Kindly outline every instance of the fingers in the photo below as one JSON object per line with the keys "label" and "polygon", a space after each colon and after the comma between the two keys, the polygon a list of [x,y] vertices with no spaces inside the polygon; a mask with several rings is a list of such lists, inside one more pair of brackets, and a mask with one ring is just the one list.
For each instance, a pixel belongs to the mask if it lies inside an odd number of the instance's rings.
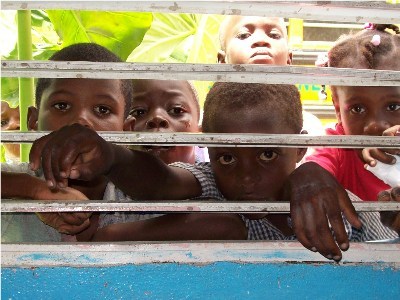
{"label": "fingers", "polygon": [[89,219],[92,213],[90,212],[86,213],[59,213],[59,216],[63,219],[65,223],[72,225],[76,225],[78,226],[84,224],[87,219]]}
{"label": "fingers", "polygon": [[366,148],[362,150],[362,156],[365,163],[370,166],[373,167],[376,165],[376,161],[372,155],[371,152],[373,149],[371,148]]}
{"label": "fingers", "polygon": [[61,233],[73,235],[77,234],[88,228],[90,225],[90,221],[88,218],[85,222],[80,225],[75,225],[65,224],[65,223],[59,226],[58,231]]}
{"label": "fingers", "polygon": [[[297,238],[303,246],[312,251],[317,252],[329,259],[333,259],[336,261],[340,261],[342,257],[341,250],[338,246],[332,234],[324,207],[315,203],[322,203],[316,200],[314,203],[301,202],[303,203],[294,207],[291,206],[291,212],[293,228]],[[314,216],[311,218],[303,216]],[[339,225],[335,224],[336,228]]]}
{"label": "fingers", "polygon": [[392,201],[395,201],[400,202],[400,186],[396,187],[393,187],[390,194],[391,196]]}
{"label": "fingers", "polygon": [[49,134],[40,138],[34,142],[30,151],[29,158],[30,164],[30,168],[34,171],[38,170],[40,168],[41,164],[41,158],[43,150],[43,149],[52,136],[52,133]]}
{"label": "fingers", "polygon": [[348,221],[352,226],[358,229],[362,228],[362,224],[358,217],[358,215],[352,203],[346,190],[340,186],[339,185],[337,194],[339,203],[340,210],[341,210]]}
{"label": "fingers", "polygon": [[[90,221],[87,217],[83,222],[82,219],[79,222],[77,218],[72,221],[76,224],[67,223],[65,220],[67,213],[62,216],[58,213],[37,213],[37,215],[41,221],[47,225],[52,227],[61,233],[70,234],[76,234],[84,230],[90,226]],[[69,220],[70,221],[72,220],[72,216]],[[81,218],[82,216],[78,217]]]}
{"label": "fingers", "polygon": [[385,136],[400,136],[400,125],[396,125],[394,126],[389,128],[384,131],[382,135]]}
{"label": "fingers", "polygon": [[386,164],[394,164],[396,161],[396,157],[392,156],[395,154],[400,150],[396,149],[385,149],[384,151],[379,149],[373,148],[367,148],[362,150],[362,154],[364,162],[372,167],[376,166],[377,162],[378,161],[379,161]]}

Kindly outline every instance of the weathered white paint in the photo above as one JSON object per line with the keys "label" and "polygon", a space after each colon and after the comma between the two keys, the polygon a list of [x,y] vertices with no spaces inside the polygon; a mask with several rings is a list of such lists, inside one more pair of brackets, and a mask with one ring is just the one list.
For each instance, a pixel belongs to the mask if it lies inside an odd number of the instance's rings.
{"label": "weathered white paint", "polygon": [[[129,211],[146,212],[150,211],[155,212],[230,212],[234,213],[247,212],[290,212],[290,202],[284,202],[264,201],[250,202],[223,202],[210,200],[208,201],[188,201],[184,200],[166,201],[138,201],[126,203],[115,202],[99,200],[83,201],[70,201],[61,199],[57,201],[35,200],[20,200],[2,199],[1,208],[1,212],[50,212],[55,211],[59,212],[102,211]],[[361,201],[352,203],[357,211],[400,211],[400,202],[373,202]]]}
{"label": "weathered white paint", "polygon": [[[400,138],[377,136],[345,136],[316,136],[300,134],[223,134],[214,133],[212,134],[196,133],[161,133],[139,132],[97,132],[107,141],[118,144],[172,146],[197,145],[211,147],[221,146],[228,147],[261,147],[265,146],[288,147],[317,147],[358,148],[372,147],[387,148],[396,148],[400,147]],[[4,131],[1,135],[1,141],[9,143],[30,143],[50,132],[20,132]]]}
{"label": "weathered white paint", "polygon": [[289,18],[296,18],[326,21],[353,22],[398,23],[400,12],[399,6],[388,4],[383,1],[273,1],[269,0],[259,1],[206,1],[202,0],[192,1],[138,1],[130,0],[111,1],[97,0],[75,1],[35,1],[37,0],[23,1],[19,0],[7,1],[1,1],[1,9],[25,10],[26,9],[61,9],[84,10],[131,11],[142,11],[172,13],[188,13],[211,14],[236,15],[279,16]]}
{"label": "weathered white paint", "polygon": [[[215,262],[262,263],[269,262],[279,263],[296,262],[329,262],[326,258],[305,248],[298,242],[243,241],[237,242],[193,242],[188,241],[184,242],[131,242],[97,243],[29,244],[3,244],[1,255],[2,267],[74,266],[79,267],[111,266],[115,265],[159,263],[186,263],[205,264]],[[400,269],[400,244],[388,243],[352,243],[350,249],[343,253],[341,264],[358,263],[388,263],[395,269]]]}
{"label": "weathered white paint", "polygon": [[201,80],[232,82],[264,83],[277,84],[296,84],[307,83],[353,86],[400,86],[400,71],[384,70],[333,68],[326,68],[295,66],[255,65],[209,64],[169,63],[136,63],[126,62],[120,63],[100,62],[30,61],[5,60],[1,61],[1,77],[66,78],[76,78],[152,79]]}

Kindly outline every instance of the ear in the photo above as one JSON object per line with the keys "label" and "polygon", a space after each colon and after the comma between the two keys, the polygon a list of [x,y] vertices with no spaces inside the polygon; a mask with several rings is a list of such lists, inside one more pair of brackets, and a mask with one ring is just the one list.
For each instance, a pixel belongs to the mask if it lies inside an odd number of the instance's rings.
{"label": "ear", "polygon": [[332,96],[332,100],[335,110],[336,116],[338,123],[341,123],[341,116],[339,104],[339,101],[336,88],[335,87],[331,87]]}
{"label": "ear", "polygon": [[134,131],[134,127],[135,127],[136,120],[133,116],[129,115],[124,122],[123,129],[125,131]]}
{"label": "ear", "polygon": [[38,116],[39,112],[37,108],[32,106],[31,105],[28,109],[28,117],[27,124],[28,130],[34,130],[36,131],[38,127]]}
{"label": "ear", "polygon": [[[302,160],[305,155],[307,151],[307,148],[298,148],[297,151],[297,163],[298,163]],[[302,134],[307,134],[309,133],[305,130],[303,130],[299,133]]]}
{"label": "ear", "polygon": [[226,55],[225,51],[221,50],[219,50],[217,55],[218,61],[218,63],[226,63]]}
{"label": "ear", "polygon": [[291,50],[288,50],[288,56],[287,65],[292,65],[293,59],[293,54]]}

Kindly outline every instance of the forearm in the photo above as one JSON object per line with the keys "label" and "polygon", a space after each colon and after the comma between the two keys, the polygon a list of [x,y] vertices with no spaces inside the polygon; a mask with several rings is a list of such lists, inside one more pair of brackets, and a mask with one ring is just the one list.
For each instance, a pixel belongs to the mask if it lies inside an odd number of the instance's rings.
{"label": "forearm", "polygon": [[184,240],[243,240],[247,238],[247,230],[243,222],[238,215],[234,214],[185,214],[171,214],[146,220],[136,222],[112,224],[97,231],[92,240],[95,241],[161,241]]}
{"label": "forearm", "polygon": [[158,199],[162,200],[173,199],[184,199],[198,196],[201,192],[200,186],[194,176],[188,171],[181,169],[168,166],[160,159],[146,152],[132,150],[116,145],[112,145],[113,156],[113,161],[107,176],[117,187],[130,196],[137,199]]}
{"label": "forearm", "polygon": [[40,187],[48,189],[45,182],[39,178],[30,175],[25,173],[1,172],[1,194],[2,198],[16,198],[35,199],[37,191]]}

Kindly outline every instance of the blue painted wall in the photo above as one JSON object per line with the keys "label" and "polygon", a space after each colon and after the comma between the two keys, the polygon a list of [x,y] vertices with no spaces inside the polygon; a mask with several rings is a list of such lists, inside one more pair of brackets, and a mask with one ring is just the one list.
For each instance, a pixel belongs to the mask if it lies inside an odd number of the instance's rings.
{"label": "blue painted wall", "polygon": [[226,262],[219,262],[205,265],[181,264],[168,263],[162,264],[128,265],[98,268],[94,267],[76,268],[70,267],[2,268],[2,299],[162,299],[258,299],[262,298],[311,299],[329,298],[360,299],[400,299],[400,270],[386,265],[375,264],[339,265],[333,263],[317,264],[295,263],[296,264],[280,263],[242,264]]}

